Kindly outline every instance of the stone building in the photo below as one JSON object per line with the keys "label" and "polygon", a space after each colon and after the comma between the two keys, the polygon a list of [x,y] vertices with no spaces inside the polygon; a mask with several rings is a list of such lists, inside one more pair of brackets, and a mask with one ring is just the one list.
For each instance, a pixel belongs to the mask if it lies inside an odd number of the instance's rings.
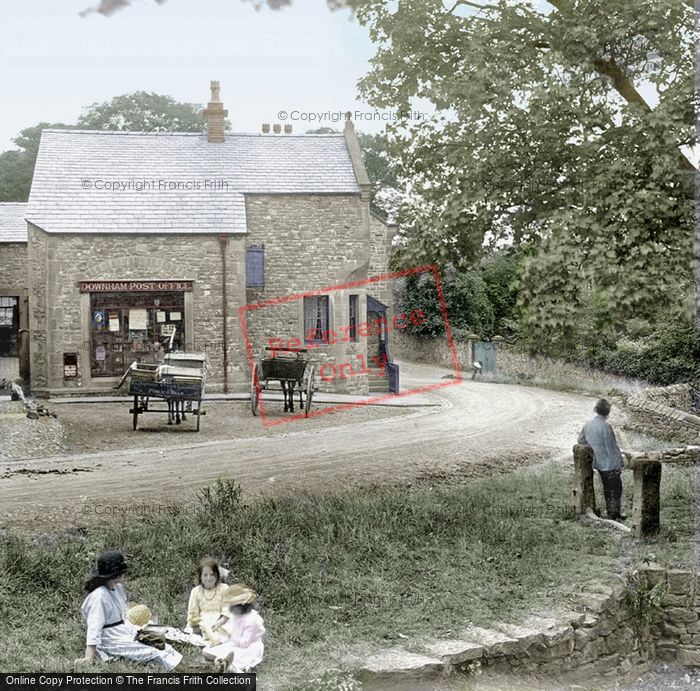
{"label": "stone building", "polygon": [[[391,298],[386,283],[363,283],[370,276],[386,273],[392,229],[370,213],[370,185],[352,122],[347,120],[343,134],[293,135],[289,131],[258,134],[228,134],[223,129],[227,112],[219,99],[218,83],[212,82],[212,97],[205,112],[207,133],[142,133],[115,131],[43,130],[27,209],[29,317],[32,391],[40,395],[64,393],[71,388],[98,392],[111,388],[132,361],[158,362],[165,343],[177,349],[207,352],[209,360],[208,390],[247,391],[250,387],[246,331],[252,353],[259,355],[268,344],[298,339],[317,363],[332,363],[331,371],[340,372],[340,364],[368,362],[386,346],[386,334],[358,335],[358,326],[376,313],[391,312]],[[368,393],[368,372],[355,365],[352,372],[322,381],[322,388],[342,392]],[[349,337],[330,344],[325,332],[339,331],[344,326]]]}
{"label": "stone building", "polygon": [[18,353],[18,330],[27,328],[28,309],[27,304],[28,285],[27,266],[27,244],[26,203],[0,203],[0,357],[16,357]]}

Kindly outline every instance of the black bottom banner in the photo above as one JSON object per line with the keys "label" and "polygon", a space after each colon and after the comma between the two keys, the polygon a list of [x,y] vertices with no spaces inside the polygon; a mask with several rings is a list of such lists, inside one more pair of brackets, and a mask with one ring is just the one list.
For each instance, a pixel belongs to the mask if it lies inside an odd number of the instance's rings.
{"label": "black bottom banner", "polygon": [[0,674],[0,690],[29,691],[35,689],[60,689],[74,691],[103,691],[109,689],[116,691],[150,691],[168,689],[175,689],[179,691],[186,691],[212,689],[227,689],[238,691],[256,691],[256,674],[222,674],[211,671],[207,673],[82,673],[78,672],[66,673],[30,673]]}

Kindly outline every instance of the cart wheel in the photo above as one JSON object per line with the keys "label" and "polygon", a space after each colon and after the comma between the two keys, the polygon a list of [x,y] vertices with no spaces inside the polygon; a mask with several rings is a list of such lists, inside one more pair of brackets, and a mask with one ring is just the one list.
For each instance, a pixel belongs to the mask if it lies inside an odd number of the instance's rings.
{"label": "cart wheel", "polygon": [[259,405],[259,398],[261,394],[261,385],[259,377],[258,366],[256,365],[253,370],[251,384],[251,407],[253,415],[257,416]]}
{"label": "cart wheel", "polygon": [[308,375],[306,389],[306,394],[304,410],[305,410],[305,417],[308,417],[314,391],[314,366],[310,365],[308,369]]}
{"label": "cart wheel", "polygon": [[133,407],[133,431],[137,430],[138,415],[139,409],[139,403],[138,396],[134,396]]}

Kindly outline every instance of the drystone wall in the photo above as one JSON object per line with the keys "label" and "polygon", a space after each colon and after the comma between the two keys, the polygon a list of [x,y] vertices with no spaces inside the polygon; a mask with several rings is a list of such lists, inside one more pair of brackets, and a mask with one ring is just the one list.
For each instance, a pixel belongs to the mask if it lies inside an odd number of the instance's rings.
{"label": "drystone wall", "polygon": [[700,665],[700,575],[692,570],[668,569],[651,563],[628,577],[619,577],[611,584],[594,584],[585,589],[570,606],[571,610],[552,616],[531,616],[517,625],[499,623],[487,628],[468,626],[456,639],[431,641],[413,644],[410,650],[392,648],[380,651],[368,659],[360,673],[361,678],[388,684],[414,677],[429,677],[457,672],[474,672],[477,668],[486,673],[512,674],[520,678],[530,675],[563,677],[573,672],[579,677],[636,678],[649,671],[654,661],[659,660],[690,666]]}
{"label": "drystone wall", "polygon": [[673,386],[649,388],[626,399],[626,406],[630,414],[630,423],[627,425],[636,431],[663,439],[691,444],[700,444],[700,414],[694,414],[694,388],[689,384],[678,384]]}

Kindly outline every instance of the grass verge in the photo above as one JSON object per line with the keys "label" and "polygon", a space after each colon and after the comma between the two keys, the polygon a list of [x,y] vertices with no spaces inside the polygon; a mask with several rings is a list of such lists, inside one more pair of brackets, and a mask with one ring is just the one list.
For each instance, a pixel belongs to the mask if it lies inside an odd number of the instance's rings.
{"label": "grass verge", "polygon": [[[148,605],[161,622],[183,626],[194,561],[207,554],[215,557],[259,592],[261,609],[268,631],[266,660],[259,673],[260,688],[339,688],[336,680],[366,653],[385,645],[406,644],[427,636],[448,637],[470,622],[477,625],[516,620],[522,614],[550,609],[587,581],[604,579],[619,569],[621,562],[649,557],[677,565],[691,562],[693,529],[693,469],[665,467],[662,487],[663,531],[657,543],[640,547],[607,531],[582,526],[575,521],[568,501],[572,471],[566,464],[554,463],[540,468],[461,484],[421,485],[408,488],[374,487],[319,496],[311,495],[243,502],[237,485],[222,481],[201,493],[198,508],[171,516],[111,524],[88,533],[69,531],[56,535],[31,538],[7,533],[0,538],[0,671],[71,671],[73,659],[83,653],[84,637],[79,614],[83,583],[99,550],[115,546],[125,551],[133,565],[125,585],[132,599]],[[117,661],[97,666],[96,670],[123,671],[143,669],[137,665]],[[631,492],[631,476],[625,476],[626,494]]]}

